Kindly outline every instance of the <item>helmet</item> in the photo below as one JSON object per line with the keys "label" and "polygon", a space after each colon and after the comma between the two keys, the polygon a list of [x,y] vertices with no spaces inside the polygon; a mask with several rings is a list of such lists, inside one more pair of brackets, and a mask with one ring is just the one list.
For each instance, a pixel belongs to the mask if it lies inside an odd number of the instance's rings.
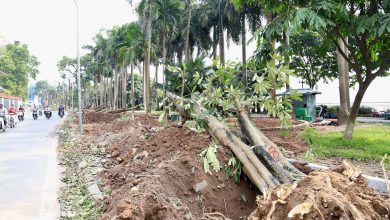
{"label": "helmet", "polygon": [[2,106],[4,105],[0,103],[0,108],[4,107]]}

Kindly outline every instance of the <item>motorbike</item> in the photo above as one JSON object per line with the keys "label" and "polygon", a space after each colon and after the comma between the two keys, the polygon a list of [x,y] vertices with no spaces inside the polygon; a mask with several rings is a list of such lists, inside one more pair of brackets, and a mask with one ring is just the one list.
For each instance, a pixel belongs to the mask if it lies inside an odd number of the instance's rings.
{"label": "motorbike", "polygon": [[36,110],[32,112],[34,113],[32,115],[34,120],[37,120],[38,116],[38,114]]}
{"label": "motorbike", "polygon": [[59,116],[62,118],[64,115],[64,110],[60,110],[59,112]]}
{"label": "motorbike", "polygon": [[45,110],[44,113],[47,119],[50,119],[51,115],[52,117],[52,112],[49,110]]}
{"label": "motorbike", "polygon": [[15,114],[9,114],[9,121],[8,119],[9,123],[8,123],[10,128],[14,128],[15,127],[17,122],[16,121]]}
{"label": "motorbike", "polygon": [[0,131],[1,129],[4,133],[6,130],[6,126],[4,120],[2,116],[0,116]]}
{"label": "motorbike", "polygon": [[18,118],[19,122],[22,122],[24,119],[24,115],[23,111],[18,111]]}

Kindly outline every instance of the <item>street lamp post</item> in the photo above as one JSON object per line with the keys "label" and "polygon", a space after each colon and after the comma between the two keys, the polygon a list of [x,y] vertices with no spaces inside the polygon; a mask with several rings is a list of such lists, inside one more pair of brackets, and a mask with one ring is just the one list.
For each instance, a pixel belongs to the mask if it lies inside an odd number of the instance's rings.
{"label": "street lamp post", "polygon": [[77,16],[77,77],[78,95],[78,105],[79,123],[80,133],[83,133],[82,116],[82,112],[81,93],[81,89],[80,70],[80,63],[79,44],[79,10],[78,5],[76,0],[74,0],[75,6],[76,6]]}

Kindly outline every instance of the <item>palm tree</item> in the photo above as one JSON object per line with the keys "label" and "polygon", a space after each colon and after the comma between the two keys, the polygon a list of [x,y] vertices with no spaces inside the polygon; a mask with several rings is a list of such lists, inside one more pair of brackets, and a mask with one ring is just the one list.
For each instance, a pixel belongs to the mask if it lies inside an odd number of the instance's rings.
{"label": "palm tree", "polygon": [[[124,37],[123,42],[118,45],[120,55],[120,59],[125,70],[130,64],[131,70],[131,90],[131,101],[132,109],[134,112],[135,104],[135,100],[134,91],[135,93],[134,84],[134,64],[137,58],[137,52],[138,48],[143,46],[142,36],[142,32],[139,24],[135,23],[132,23],[125,25],[126,34]],[[123,98],[122,103],[127,105],[127,74],[126,74],[123,81],[122,88],[123,92],[122,97]]]}

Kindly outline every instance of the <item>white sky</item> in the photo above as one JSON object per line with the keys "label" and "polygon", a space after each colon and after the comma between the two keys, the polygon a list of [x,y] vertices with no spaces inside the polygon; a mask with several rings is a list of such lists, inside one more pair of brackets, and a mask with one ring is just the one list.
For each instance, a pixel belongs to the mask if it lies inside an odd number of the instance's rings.
{"label": "white sky", "polygon": [[[28,44],[30,51],[41,61],[39,79],[46,79],[54,84],[60,80],[56,65],[62,56],[66,55],[72,57],[76,57],[76,10],[73,0],[0,0],[0,33],[9,43],[17,40],[22,42]],[[92,38],[101,28],[109,28],[115,25],[119,25],[136,20],[136,15],[129,3],[125,0],[78,0],[80,12],[80,45],[92,44]],[[377,79],[374,81],[368,90],[363,101],[366,102],[390,102],[390,77]],[[338,81],[336,80],[328,85],[320,84],[318,88],[322,95],[317,96],[317,101],[324,103],[338,103]],[[230,49],[226,49],[227,53],[227,59],[241,60],[241,46],[231,45]],[[302,88],[297,79],[293,79],[292,84],[293,88]],[[254,51],[254,45],[248,45],[248,56]],[[355,93],[352,89],[351,98],[353,99]]]}

